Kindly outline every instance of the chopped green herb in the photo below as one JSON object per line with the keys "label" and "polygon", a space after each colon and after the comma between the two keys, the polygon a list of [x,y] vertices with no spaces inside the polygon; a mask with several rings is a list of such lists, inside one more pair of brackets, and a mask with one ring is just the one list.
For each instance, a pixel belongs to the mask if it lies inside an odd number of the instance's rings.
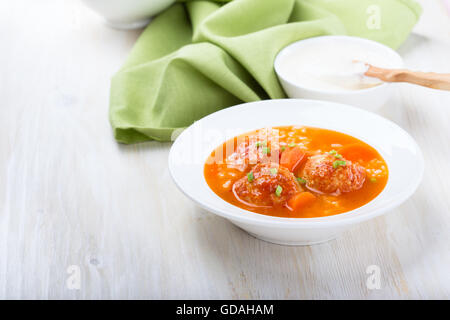
{"label": "chopped green herb", "polygon": [[262,150],[264,154],[269,154],[270,152],[270,148],[268,147],[263,147]]}
{"label": "chopped green herb", "polygon": [[264,146],[267,146],[267,142],[265,141],[260,141],[256,142],[255,146],[256,144],[256,147]]}
{"label": "chopped green herb", "polygon": [[333,168],[335,169],[339,167],[340,166],[344,166],[346,165],[346,161],[338,160],[337,160],[333,162]]}
{"label": "chopped green herb", "polygon": [[342,155],[340,154],[335,150],[330,150],[332,151],[328,152],[330,155],[334,155],[335,158],[340,159],[342,158]]}
{"label": "chopped green herb", "polygon": [[272,175],[276,175],[278,171],[277,168],[272,168],[271,167],[270,172]]}
{"label": "chopped green herb", "polygon": [[282,146],[281,149],[281,151],[285,151],[286,147],[284,146]]}
{"label": "chopped green herb", "polygon": [[307,181],[304,179],[300,177],[297,177],[297,181],[301,184],[305,184]]}
{"label": "chopped green herb", "polygon": [[279,184],[276,188],[275,192],[276,196],[280,197],[281,194],[283,189],[282,188]]}
{"label": "chopped green herb", "polygon": [[296,144],[295,143],[291,143],[287,146],[292,147],[296,146]]}
{"label": "chopped green herb", "polygon": [[370,177],[370,182],[374,183],[377,182],[377,179],[372,177],[371,179]]}
{"label": "chopped green herb", "polygon": [[254,179],[254,177],[253,172],[250,172],[247,174],[248,182],[252,182]]}

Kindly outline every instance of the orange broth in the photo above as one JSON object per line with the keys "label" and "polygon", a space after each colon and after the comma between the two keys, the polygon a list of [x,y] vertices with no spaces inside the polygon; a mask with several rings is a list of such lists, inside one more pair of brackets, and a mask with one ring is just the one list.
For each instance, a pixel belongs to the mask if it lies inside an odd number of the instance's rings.
{"label": "orange broth", "polygon": [[[365,205],[381,193],[387,184],[388,176],[387,164],[377,151],[365,143],[349,135],[329,130],[310,127],[284,126],[258,130],[241,135],[226,142],[214,150],[208,158],[204,167],[204,176],[209,187],[222,199],[240,208],[261,214],[280,217],[303,218],[323,217],[343,213]],[[256,148],[271,148],[271,152],[266,154],[273,156],[272,161],[277,161],[282,153],[294,146],[300,148],[305,154],[305,158],[292,173],[296,177],[301,178],[305,162],[309,157],[316,154],[332,152],[342,153],[345,159],[364,167],[366,175],[365,180],[361,188],[355,191],[345,192],[338,194],[325,194],[308,188],[306,184],[300,186],[302,190],[313,194],[316,198],[313,202],[294,210],[285,205],[274,205],[270,207],[263,207],[253,206],[240,200],[233,191],[233,184],[238,180],[247,176],[255,165],[261,161],[250,157],[245,160],[249,163],[245,166],[236,167],[235,163],[228,160],[236,154],[238,147],[243,141],[257,141]]]}

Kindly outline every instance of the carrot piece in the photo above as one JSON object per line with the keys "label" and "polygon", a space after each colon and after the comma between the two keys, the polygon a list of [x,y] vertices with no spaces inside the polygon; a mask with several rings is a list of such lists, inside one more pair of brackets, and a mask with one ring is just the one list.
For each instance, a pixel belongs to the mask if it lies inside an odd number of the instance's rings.
{"label": "carrot piece", "polygon": [[344,158],[348,160],[355,161],[359,160],[368,161],[378,157],[378,155],[376,151],[370,147],[362,143],[354,143],[342,147],[337,150]]}
{"label": "carrot piece", "polygon": [[292,148],[291,148],[282,152],[280,161],[280,165],[285,167],[291,171],[292,172],[293,172],[303,159],[305,155],[305,153],[297,146]]}
{"label": "carrot piece", "polygon": [[316,196],[309,192],[300,192],[289,199],[288,204],[291,209],[295,211],[307,206],[311,204],[316,200]]}

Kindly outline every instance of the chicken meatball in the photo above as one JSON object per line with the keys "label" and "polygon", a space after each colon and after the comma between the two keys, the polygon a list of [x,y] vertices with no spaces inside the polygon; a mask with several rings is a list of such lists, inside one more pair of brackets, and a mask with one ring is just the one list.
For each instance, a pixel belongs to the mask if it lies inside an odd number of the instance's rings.
{"label": "chicken meatball", "polygon": [[283,205],[295,194],[302,191],[300,186],[295,177],[288,169],[280,166],[276,163],[262,163],[253,167],[251,171],[245,176],[234,183],[233,188],[233,192],[238,199],[244,203],[251,206],[268,207],[279,205]]}
{"label": "chicken meatball", "polygon": [[342,157],[338,158],[333,154],[326,153],[309,157],[303,170],[303,176],[306,180],[306,186],[311,190],[323,193],[337,195],[343,192],[348,192],[355,191],[361,188],[365,180],[366,175],[364,167],[343,158]]}
{"label": "chicken meatball", "polygon": [[262,141],[252,140],[251,142],[247,136],[244,141],[240,142],[233,153],[227,157],[226,162],[228,167],[237,169],[241,171],[245,171],[248,167],[254,164],[261,163],[266,163],[275,161],[279,160],[280,148],[278,141],[277,136],[270,135],[265,138],[266,139]]}

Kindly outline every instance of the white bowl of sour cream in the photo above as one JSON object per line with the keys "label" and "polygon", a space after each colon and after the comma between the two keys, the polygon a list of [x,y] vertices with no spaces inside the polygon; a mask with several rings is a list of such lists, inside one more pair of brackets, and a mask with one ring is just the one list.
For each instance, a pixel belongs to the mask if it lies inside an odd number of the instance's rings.
{"label": "white bowl of sour cream", "polygon": [[279,52],[275,59],[274,67],[280,82],[289,98],[302,98],[332,101],[349,104],[371,111],[377,111],[390,97],[392,84],[384,83],[377,79],[364,76],[365,68],[363,63],[355,63],[355,61],[365,62],[380,67],[394,69],[403,68],[403,60],[397,52],[380,43],[367,39],[349,36],[322,36],[303,40],[290,44]]}

